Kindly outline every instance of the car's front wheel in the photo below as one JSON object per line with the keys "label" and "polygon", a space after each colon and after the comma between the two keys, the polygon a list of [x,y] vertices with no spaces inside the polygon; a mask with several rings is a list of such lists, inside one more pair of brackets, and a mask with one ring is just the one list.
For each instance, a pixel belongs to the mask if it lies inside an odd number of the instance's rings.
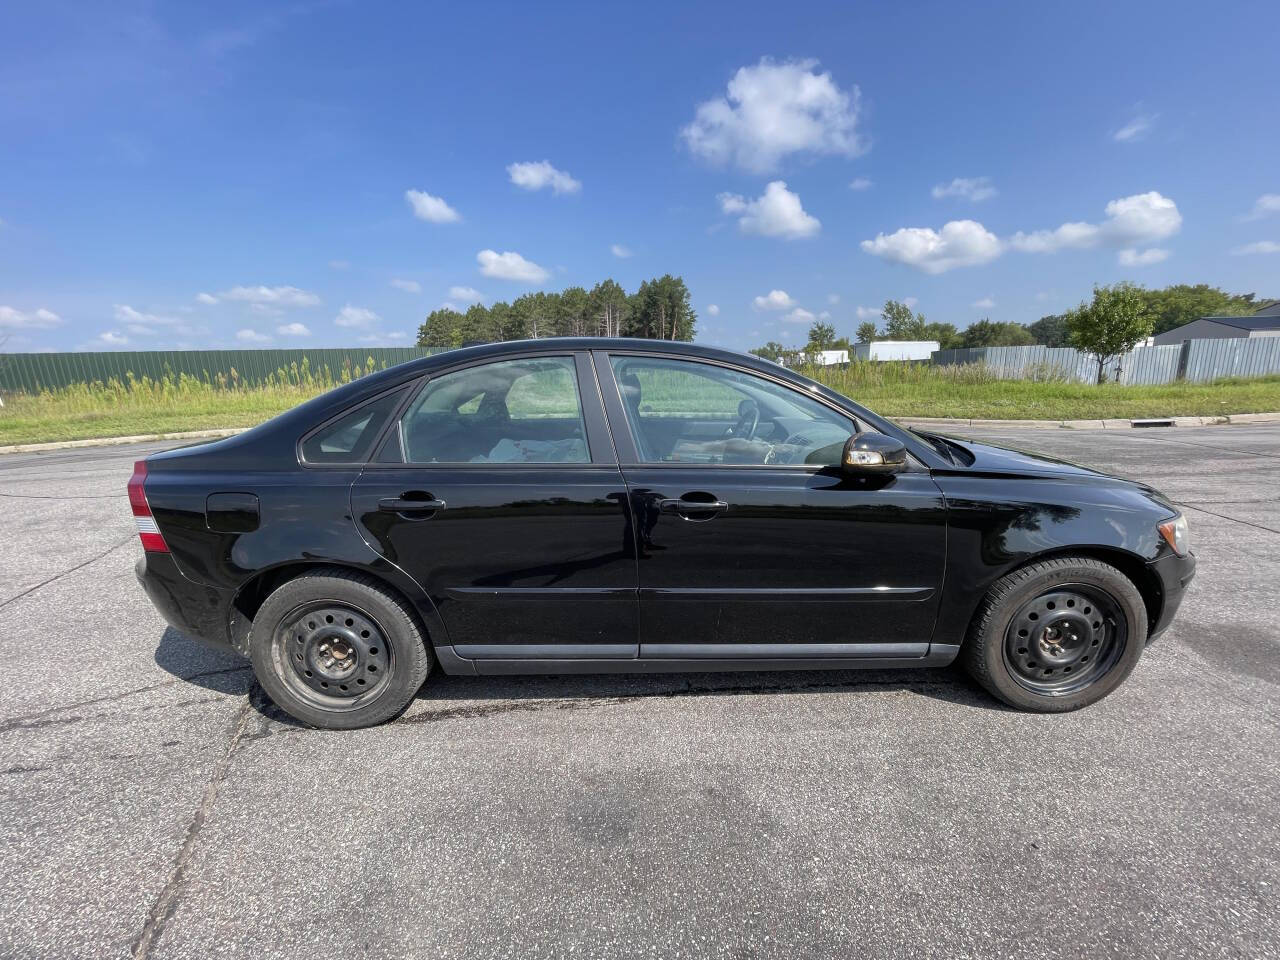
{"label": "car's front wheel", "polygon": [[273,702],[292,716],[312,726],[333,729],[350,729],[380,724],[401,714],[420,688],[431,668],[432,657],[416,617],[405,603],[368,575],[338,569],[310,572],[285,583],[269,595],[254,618],[250,639],[251,657],[257,680]]}
{"label": "car's front wheel", "polygon": [[1063,557],[1038,562],[1016,570],[997,581],[987,594],[970,629],[961,656],[971,675],[992,694],[1014,707],[1041,712],[1065,712],[1083,707],[1108,695],[1130,674],[1140,657],[1147,638],[1147,613],[1143,598],[1132,581],[1113,566],[1089,557]]}

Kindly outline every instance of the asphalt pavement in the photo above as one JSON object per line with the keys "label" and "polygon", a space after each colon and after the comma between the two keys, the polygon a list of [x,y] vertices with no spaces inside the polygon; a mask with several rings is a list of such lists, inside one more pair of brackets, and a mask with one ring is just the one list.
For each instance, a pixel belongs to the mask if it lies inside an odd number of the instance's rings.
{"label": "asphalt pavement", "polygon": [[1178,620],[1115,695],[1074,715],[1036,716],[1005,710],[957,671],[467,679],[433,675],[404,719],[380,728],[335,735],[294,726],[264,699],[245,663],[169,631],[138,588],[131,569],[140,552],[124,489],[134,461],[158,444],[0,456],[0,956],[7,957],[691,957],[1280,957],[1280,425],[1137,430],[973,432],[1151,482],[1186,507],[1200,570]]}

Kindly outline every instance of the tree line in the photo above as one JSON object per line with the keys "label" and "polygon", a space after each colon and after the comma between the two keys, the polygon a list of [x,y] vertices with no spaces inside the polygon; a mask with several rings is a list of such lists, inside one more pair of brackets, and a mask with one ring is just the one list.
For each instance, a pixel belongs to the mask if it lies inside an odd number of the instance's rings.
{"label": "tree line", "polygon": [[478,302],[462,311],[447,305],[431,312],[418,329],[418,346],[454,348],[473,343],[564,336],[616,336],[689,341],[694,338],[697,318],[687,286],[681,277],[667,275],[642,282],[637,291],[629,294],[611,278],[598,283],[590,290],[577,285],[558,292],[537,292],[524,295],[508,303],[502,300],[487,306]]}
{"label": "tree line", "polygon": [[[1142,340],[1206,316],[1239,316],[1251,314],[1271,301],[1251,293],[1233,294],[1207,284],[1181,284],[1150,290],[1132,283],[1096,287],[1092,300],[1062,314],[1047,315],[1032,323],[994,322],[987,317],[960,331],[952,323],[928,321],[925,315],[894,299],[885,302],[880,325],[868,320],[856,327],[854,343],[882,340],[937,340],[941,349],[1042,344],[1051,347],[1075,346],[1104,360],[1124,353]],[[832,324],[820,320],[811,326],[806,346],[792,349],[773,341],[750,352],[778,362],[798,361],[821,350],[851,349],[849,337],[838,337]],[[1120,329],[1125,331],[1116,342],[1129,342],[1125,349],[1116,349],[1102,331]],[[1122,314],[1125,321],[1110,319]]]}

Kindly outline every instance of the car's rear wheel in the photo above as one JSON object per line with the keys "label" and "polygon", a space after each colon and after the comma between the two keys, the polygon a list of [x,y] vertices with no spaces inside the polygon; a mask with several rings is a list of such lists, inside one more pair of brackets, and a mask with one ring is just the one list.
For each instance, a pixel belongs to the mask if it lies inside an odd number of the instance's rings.
{"label": "car's rear wheel", "polygon": [[1142,596],[1133,582],[1115,567],[1089,557],[1064,557],[1038,562],[1010,573],[993,584],[975,618],[963,648],[962,660],[974,678],[995,696],[1014,707],[1042,712],[1061,712],[1081,708],[1109,694],[1130,674],[1140,657],[1147,637],[1147,612]]}
{"label": "car's rear wheel", "polygon": [[259,683],[274,703],[297,719],[319,728],[350,729],[383,723],[403,712],[428,675],[433,660],[417,619],[405,603],[370,576],[342,570],[324,570],[305,574],[282,585],[267,598],[254,618],[250,639],[252,663]]}

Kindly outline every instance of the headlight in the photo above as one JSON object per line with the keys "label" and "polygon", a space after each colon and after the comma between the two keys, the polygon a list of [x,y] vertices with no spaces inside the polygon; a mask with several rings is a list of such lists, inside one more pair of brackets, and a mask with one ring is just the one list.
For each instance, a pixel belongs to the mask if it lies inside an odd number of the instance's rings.
{"label": "headlight", "polygon": [[1157,525],[1161,536],[1170,546],[1178,556],[1186,556],[1189,550],[1189,533],[1187,519],[1183,514],[1175,518]]}

